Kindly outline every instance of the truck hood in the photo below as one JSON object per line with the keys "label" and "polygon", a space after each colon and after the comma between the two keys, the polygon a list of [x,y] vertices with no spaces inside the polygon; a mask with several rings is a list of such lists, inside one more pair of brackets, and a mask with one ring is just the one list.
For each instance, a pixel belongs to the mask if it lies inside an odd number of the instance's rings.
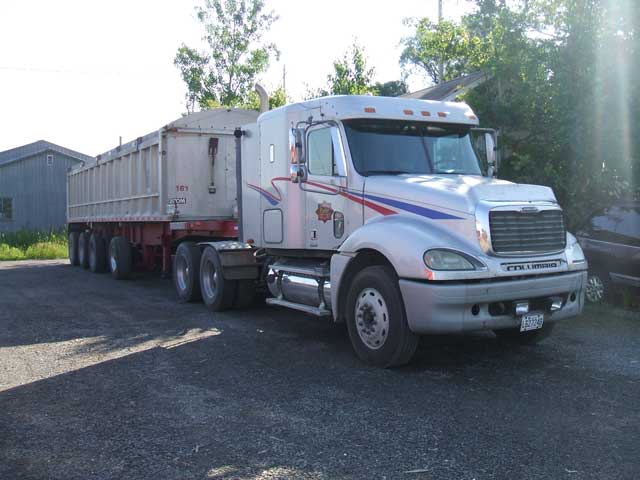
{"label": "truck hood", "polygon": [[365,185],[365,196],[386,203],[383,199],[389,199],[389,205],[404,203],[421,205],[444,211],[453,211],[470,214],[474,214],[477,204],[481,201],[512,202],[535,202],[539,201],[556,202],[555,196],[551,188],[543,186],[523,184],[516,184],[508,181],[472,175],[456,175],[452,174],[436,175],[418,175],[405,174],[401,175],[384,175],[367,177]]}

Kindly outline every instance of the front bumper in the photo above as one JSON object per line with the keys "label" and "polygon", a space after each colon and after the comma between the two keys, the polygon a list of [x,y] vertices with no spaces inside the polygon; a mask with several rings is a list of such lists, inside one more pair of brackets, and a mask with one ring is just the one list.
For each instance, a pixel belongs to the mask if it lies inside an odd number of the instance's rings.
{"label": "front bumper", "polygon": [[586,270],[568,273],[527,279],[470,283],[434,283],[404,279],[400,279],[400,287],[404,302],[409,327],[413,332],[421,334],[434,334],[457,333],[478,330],[489,330],[519,327],[520,321],[515,313],[495,314],[494,303],[536,299],[554,296],[562,296],[566,299],[561,308],[553,312],[545,312],[545,322],[553,322],[580,314],[584,305],[584,292],[587,276]]}

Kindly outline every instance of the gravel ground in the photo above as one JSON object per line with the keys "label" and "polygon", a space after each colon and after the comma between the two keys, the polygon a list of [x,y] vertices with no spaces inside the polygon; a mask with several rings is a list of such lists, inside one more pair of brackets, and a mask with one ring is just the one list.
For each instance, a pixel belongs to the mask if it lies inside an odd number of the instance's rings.
{"label": "gravel ground", "polygon": [[634,479],[640,477],[640,313],[609,307],[589,310],[582,316],[560,325],[552,337],[537,347],[509,348],[497,342],[492,334],[425,338],[412,365],[395,371],[365,367],[353,356],[344,328],[293,312],[268,308],[214,315],[199,304],[177,305],[171,282],[147,275],[124,283],[76,269],[60,261],[0,263],[0,479],[273,479],[277,478],[430,479]]}

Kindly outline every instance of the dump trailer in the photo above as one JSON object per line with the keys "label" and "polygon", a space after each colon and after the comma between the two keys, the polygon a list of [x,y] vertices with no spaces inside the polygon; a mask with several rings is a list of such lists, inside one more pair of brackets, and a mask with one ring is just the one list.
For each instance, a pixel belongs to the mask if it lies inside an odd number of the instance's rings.
{"label": "dump trailer", "polygon": [[220,109],[193,114],[98,157],[95,164],[69,173],[69,243],[71,263],[99,272],[109,270],[116,279],[128,277],[135,266],[171,273],[179,301],[201,301],[214,312],[256,304],[256,296],[268,305],[282,306],[336,322],[345,322],[355,353],[367,363],[387,367],[407,363],[415,351],[419,336],[489,330],[508,342],[532,343],[548,336],[556,322],[578,315],[583,309],[587,262],[574,236],[566,231],[563,213],[550,187],[509,183],[498,178],[497,132],[478,128],[478,119],[467,104],[365,96],[335,96],[288,105],[259,115],[249,111]]}

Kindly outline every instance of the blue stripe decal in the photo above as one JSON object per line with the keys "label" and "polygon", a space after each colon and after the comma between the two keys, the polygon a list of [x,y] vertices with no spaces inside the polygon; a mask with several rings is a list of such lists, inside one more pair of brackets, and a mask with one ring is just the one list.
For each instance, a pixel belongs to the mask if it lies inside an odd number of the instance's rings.
{"label": "blue stripe decal", "polygon": [[248,184],[247,186],[252,189],[258,192],[259,193],[273,206],[277,205],[280,202],[272,196],[272,195],[258,187]]}
{"label": "blue stripe decal", "polygon": [[462,218],[442,212],[397,200],[365,194],[365,197],[372,200],[391,206],[428,218],[441,220],[444,219],[450,219],[461,220]]}

